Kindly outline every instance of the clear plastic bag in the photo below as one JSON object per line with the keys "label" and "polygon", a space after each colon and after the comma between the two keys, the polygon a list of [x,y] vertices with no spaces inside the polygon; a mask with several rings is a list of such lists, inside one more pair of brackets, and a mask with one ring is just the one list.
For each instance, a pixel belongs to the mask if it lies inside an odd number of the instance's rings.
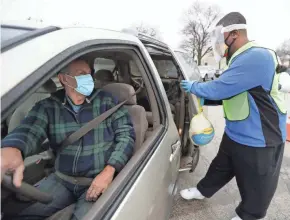
{"label": "clear plastic bag", "polygon": [[204,116],[202,105],[203,107],[204,99],[199,98],[198,101],[198,114],[196,115],[191,119],[189,131],[189,137],[192,143],[195,145],[201,146],[209,144],[213,139],[215,134],[214,128],[209,120]]}

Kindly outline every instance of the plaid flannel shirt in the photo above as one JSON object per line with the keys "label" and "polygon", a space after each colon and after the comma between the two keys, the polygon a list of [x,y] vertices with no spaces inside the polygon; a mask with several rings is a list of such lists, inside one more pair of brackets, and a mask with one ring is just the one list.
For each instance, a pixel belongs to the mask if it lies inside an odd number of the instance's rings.
{"label": "plaid flannel shirt", "polygon": [[[19,149],[25,157],[35,154],[45,139],[48,138],[51,148],[56,151],[64,139],[85,124],[109,109],[115,106],[118,102],[113,96],[108,93],[101,90],[96,90],[86,101],[78,113],[74,112],[66,99],[64,89],[55,93],[49,98],[43,100],[37,103],[18,127],[3,139],[1,145],[3,147],[15,147]],[[70,145],[57,155],[55,163],[55,169],[67,175],[76,176],[94,177],[103,170],[106,165],[112,165],[118,173],[125,165],[131,157],[133,153],[135,138],[135,132],[128,112],[126,108],[122,107],[97,127],[86,134],[81,139]]]}

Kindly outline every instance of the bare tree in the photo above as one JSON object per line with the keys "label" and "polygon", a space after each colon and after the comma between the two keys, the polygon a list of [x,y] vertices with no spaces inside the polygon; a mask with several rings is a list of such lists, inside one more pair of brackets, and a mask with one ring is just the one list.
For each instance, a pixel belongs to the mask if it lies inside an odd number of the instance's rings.
{"label": "bare tree", "polygon": [[210,35],[209,30],[220,14],[220,9],[216,6],[209,5],[209,6],[198,1],[196,1],[188,10],[185,16],[185,24],[182,30],[182,34],[184,38],[180,46],[183,49],[187,51],[192,55],[193,59],[197,58],[198,65],[200,65],[203,57],[208,54],[212,52],[212,48],[210,45]]}
{"label": "bare tree", "polygon": [[156,27],[153,27],[149,25],[143,24],[145,23],[142,23],[134,25],[132,27],[139,32],[144,34],[148,35],[157,39],[162,39],[160,30]]}
{"label": "bare tree", "polygon": [[282,62],[288,61],[289,68],[290,66],[290,38],[286,40],[277,48],[277,53],[279,57],[280,57]]}

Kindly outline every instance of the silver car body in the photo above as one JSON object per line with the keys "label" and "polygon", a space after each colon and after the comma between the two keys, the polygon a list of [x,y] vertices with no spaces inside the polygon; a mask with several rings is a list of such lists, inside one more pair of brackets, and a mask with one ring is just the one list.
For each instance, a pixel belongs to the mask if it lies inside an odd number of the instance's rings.
{"label": "silver car body", "polygon": [[[2,118],[1,121],[26,98],[31,94],[44,82],[52,76],[51,72],[54,68],[53,63],[57,65],[59,62],[63,62],[61,55],[72,57],[77,50],[85,49],[88,45],[95,45],[100,46],[117,44],[131,46],[135,47],[141,55],[146,65],[155,84],[154,89],[157,93],[157,98],[163,112],[165,119],[164,124],[156,128],[156,134],[147,143],[153,145],[148,149],[143,149],[139,155],[134,155],[127,165],[113,182],[110,188],[104,193],[87,214],[84,220],[101,219],[126,220],[155,220],[162,220],[169,219],[170,212],[172,207],[173,197],[177,190],[177,182],[180,165],[181,151],[181,141],[172,117],[169,103],[160,77],[148,52],[141,41],[137,37],[119,32],[89,28],[66,28],[49,32],[26,41],[8,50],[1,54],[2,65],[1,74],[2,79],[1,94],[2,109],[1,107]],[[183,61],[172,52],[177,61],[180,65],[183,72],[187,72],[189,74],[184,74],[184,78],[194,80],[195,76],[188,72],[185,66],[181,65]],[[191,115],[195,114],[194,96],[191,96],[190,102]],[[43,49],[39,49],[44,45],[48,45]]]}

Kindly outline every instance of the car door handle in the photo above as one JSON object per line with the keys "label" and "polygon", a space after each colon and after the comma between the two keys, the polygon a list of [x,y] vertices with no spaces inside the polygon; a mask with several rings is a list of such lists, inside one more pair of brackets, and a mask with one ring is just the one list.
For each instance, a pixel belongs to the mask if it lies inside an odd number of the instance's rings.
{"label": "car door handle", "polygon": [[180,140],[179,139],[176,143],[171,146],[172,152],[169,159],[171,163],[173,160],[177,155],[180,150],[181,144]]}

